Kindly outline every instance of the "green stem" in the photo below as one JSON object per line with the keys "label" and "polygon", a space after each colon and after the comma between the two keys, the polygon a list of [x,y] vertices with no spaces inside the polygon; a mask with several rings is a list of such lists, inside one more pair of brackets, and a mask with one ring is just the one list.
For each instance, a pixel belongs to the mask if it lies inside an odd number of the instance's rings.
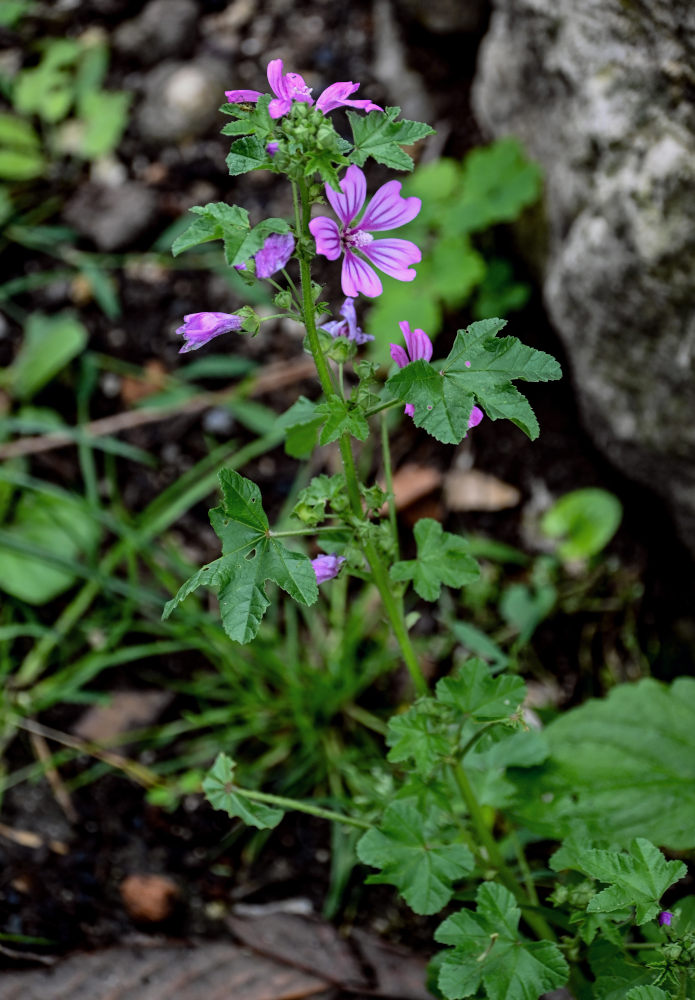
{"label": "green stem", "polygon": [[455,763],[452,768],[458,787],[471,819],[480,843],[484,848],[489,862],[497,871],[500,880],[524,908],[524,919],[540,939],[555,940],[555,935],[545,919],[539,914],[528,908],[530,902],[507,865],[491,832],[486,823],[481,808],[466,772],[460,763]]}
{"label": "green stem", "polygon": [[365,416],[369,418],[377,414],[386,410],[403,404],[398,400],[388,400],[372,407],[366,411]]}
{"label": "green stem", "polygon": [[382,459],[386,489],[389,523],[390,523],[394,549],[394,557],[396,561],[400,558],[396,508],[393,484],[392,465],[389,445],[387,421],[383,413],[380,421],[381,429],[381,437]]}
{"label": "green stem", "polygon": [[341,814],[337,812],[319,807],[303,801],[267,793],[239,788],[235,785],[233,790],[235,794],[253,801],[257,801],[284,809],[302,812],[328,820],[353,826],[366,830],[371,829],[372,824],[364,820]]}
{"label": "green stem", "polygon": [[[367,537],[363,543],[363,550],[371,569],[373,580],[380,594],[383,605],[402,653],[405,664],[411,675],[417,694],[421,695],[427,693],[427,684],[416,657],[405,623],[402,599],[395,596],[387,570],[373,542]],[[308,343],[316,364],[317,371],[324,394],[328,397],[337,395],[331,378],[326,359],[321,348],[316,327],[314,305],[311,287],[311,272],[309,259],[302,253],[299,258],[304,317]],[[344,469],[348,497],[353,515],[361,521],[364,517],[358,477],[353,456],[350,435],[346,433],[338,441]],[[310,206],[305,182],[292,183],[297,234],[303,242],[309,239]]]}

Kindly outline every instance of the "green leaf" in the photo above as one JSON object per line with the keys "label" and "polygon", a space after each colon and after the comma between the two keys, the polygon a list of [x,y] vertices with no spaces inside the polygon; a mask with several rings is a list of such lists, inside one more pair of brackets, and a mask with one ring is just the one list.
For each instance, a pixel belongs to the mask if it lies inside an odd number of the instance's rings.
{"label": "green leaf", "polygon": [[436,685],[436,696],[440,702],[453,708],[458,712],[475,720],[485,722],[497,719],[506,719],[518,712],[526,694],[526,686],[521,678],[508,674],[493,676],[485,663],[478,659],[470,659],[463,664],[455,675],[441,679]]}
{"label": "green leaf", "polygon": [[318,430],[323,422],[323,417],[315,412],[318,405],[301,395],[296,401],[280,418],[280,426],[285,428],[286,434],[285,450],[289,456],[296,458],[305,458],[311,453],[316,445],[318,437]]}
{"label": "green leaf", "polygon": [[88,159],[95,159],[116,150],[128,122],[128,111],[133,95],[125,92],[92,91],[86,94],[80,102],[80,116],[85,124],[85,130],[81,140],[79,151],[82,156]]}
{"label": "green leaf", "polygon": [[636,906],[636,921],[639,926],[654,918],[661,908],[659,902],[664,892],[672,885],[687,874],[687,867],[681,861],[666,861],[662,853],[649,841],[643,838],[636,838],[630,845],[629,853],[593,848],[581,848],[576,844],[572,844],[571,855],[561,849],[552,856],[549,863],[554,870],[559,870],[568,865],[601,882],[609,883],[609,887],[598,893],[588,904],[587,912],[608,913],[632,906]]}
{"label": "green leaf", "polygon": [[629,990],[624,1000],[670,1000],[669,994],[665,993],[661,988],[654,986],[638,986]]}
{"label": "green leaf", "polygon": [[624,952],[622,947],[599,937],[589,948],[588,957],[591,970],[596,977],[593,986],[592,996],[599,1000],[626,1000],[627,994],[634,988],[652,983],[655,977],[654,971],[646,968]]}
{"label": "green leaf", "polygon": [[203,790],[208,800],[214,808],[224,811],[232,818],[240,818],[248,825],[261,829],[271,829],[278,825],[284,815],[282,810],[259,802],[253,801],[236,792],[234,786],[234,778],[235,762],[223,753],[219,753],[209,773],[202,783]]}
{"label": "green leaf", "polygon": [[254,170],[269,166],[272,161],[266,150],[266,145],[261,139],[254,135],[250,135],[239,139],[232,143],[229,154],[226,158],[229,174],[235,176]]}
{"label": "green leaf", "polygon": [[87,331],[81,322],[70,311],[49,316],[33,312],[27,319],[22,346],[4,377],[11,393],[16,399],[29,400],[78,354],[85,348],[87,341]]}
{"label": "green leaf", "polygon": [[444,443],[459,443],[467,433],[469,416],[476,399],[491,419],[507,418],[533,439],[538,436],[538,423],[528,402],[511,383],[514,378],[529,381],[546,381],[562,377],[560,366],[550,355],[525,346],[514,337],[496,338],[497,333],[506,325],[504,320],[492,319],[475,322],[464,331],[459,331],[449,356],[442,362],[431,364],[424,361],[412,362],[389,378],[386,384],[388,390],[397,398],[414,406],[414,422]]}
{"label": "green leaf", "polygon": [[348,110],[347,115],[351,126],[354,142],[354,147],[350,155],[350,161],[362,167],[369,156],[392,169],[409,171],[413,169],[413,159],[400,147],[410,145],[435,132],[428,124],[405,120],[395,121],[400,112],[399,107],[387,107],[384,112],[372,111],[365,116]]}
{"label": "green leaf", "polygon": [[40,175],[46,166],[41,150],[39,138],[31,124],[23,119],[6,113],[0,113],[0,180],[28,180]]}
{"label": "green leaf", "polygon": [[435,601],[439,598],[442,583],[454,587],[461,587],[477,579],[480,571],[477,563],[468,553],[468,543],[461,537],[443,531],[440,523],[430,518],[423,518],[416,523],[414,533],[417,544],[417,559],[398,562],[393,565],[390,572],[391,578],[396,581],[412,580],[416,591],[424,600]]}
{"label": "green leaf", "polygon": [[563,839],[577,822],[584,822],[591,838],[607,838],[625,847],[634,836],[642,836],[676,851],[695,848],[695,679],[681,676],[670,688],[650,678],[614,688],[604,700],[591,700],[553,720],[545,729],[552,756],[543,771],[532,776],[515,775],[524,820],[531,829],[545,836]]}
{"label": "green leaf", "polygon": [[618,529],[622,516],[622,505],[614,494],[599,488],[585,488],[568,493],[558,499],[546,512],[541,521],[541,529],[548,537],[560,539],[557,551],[563,560],[586,559],[600,552],[608,543]]}
{"label": "green leaf", "polygon": [[176,238],[172,246],[172,254],[176,256],[185,250],[212,240],[220,239],[224,240],[225,258],[228,265],[232,266],[246,262],[262,247],[266,238],[272,233],[286,233],[290,228],[285,220],[278,218],[268,218],[251,229],[247,211],[239,206],[231,206],[221,202],[191,208],[190,211],[198,217],[185,231]]}
{"label": "green leaf", "polygon": [[435,932],[435,940],[454,947],[443,954],[438,983],[447,1000],[456,1000],[473,995],[482,985],[489,1000],[537,1000],[540,995],[565,983],[569,975],[569,969],[557,945],[549,941],[530,942],[521,937],[517,929],[521,914],[511,893],[499,884],[486,882],[477,890],[477,911],[462,910],[448,918]]}
{"label": "green leaf", "polygon": [[311,605],[317,600],[318,590],[315,573],[308,556],[289,550],[270,532],[267,518],[263,510],[260,492],[257,486],[234,471],[223,469],[219,474],[223,500],[222,506],[210,511],[211,524],[223,543],[223,557],[199,571],[183,584],[174,598],[165,607],[162,618],[167,618],[178,604],[200,586],[217,587],[223,626],[231,639],[245,644],[255,637],[269,603],[264,584],[270,579],[303,605]]}
{"label": "green leaf", "polygon": [[412,759],[418,772],[426,777],[440,761],[452,751],[452,744],[446,733],[442,731],[442,715],[440,706],[431,698],[422,698],[405,713],[391,717],[388,723],[387,745],[391,748],[388,754],[388,760],[394,763]]}
{"label": "green leaf", "polygon": [[447,230],[470,232],[484,230],[492,225],[515,220],[520,214],[522,209],[537,201],[541,191],[541,172],[537,165],[527,160],[518,142],[513,138],[499,140],[490,146],[473,150],[464,160],[461,187],[464,196],[450,204],[446,224]]}
{"label": "green leaf", "polygon": [[[101,533],[98,523],[91,514],[89,507],[80,497],[27,491],[21,494],[15,508],[14,516],[6,531],[10,539],[18,544],[40,549],[67,562],[77,562],[83,566],[94,555]],[[49,559],[0,544],[0,589],[11,595],[32,605],[42,605],[65,591],[75,583],[78,575],[52,563]]]}
{"label": "green leaf", "polygon": [[453,894],[453,882],[473,871],[474,858],[466,845],[449,842],[440,830],[443,816],[438,810],[431,810],[424,816],[411,801],[398,801],[386,808],[380,827],[369,830],[357,843],[357,854],[362,862],[381,869],[381,874],[369,876],[367,883],[385,883],[395,885],[413,910],[419,914],[434,914],[450,900]]}
{"label": "green leaf", "polygon": [[369,434],[369,427],[363,412],[336,396],[332,396],[316,407],[316,414],[321,416],[325,421],[319,436],[319,444],[324,445],[339,439],[343,434],[348,433],[360,441],[365,441]]}

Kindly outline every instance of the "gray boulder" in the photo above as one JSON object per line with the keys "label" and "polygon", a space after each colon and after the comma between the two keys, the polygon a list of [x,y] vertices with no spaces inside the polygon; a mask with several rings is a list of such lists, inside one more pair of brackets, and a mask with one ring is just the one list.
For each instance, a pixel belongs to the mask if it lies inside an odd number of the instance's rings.
{"label": "gray boulder", "polygon": [[685,542],[695,551],[695,152],[695,3],[683,0],[494,0],[494,15],[482,47],[474,89],[474,107],[481,123],[495,136],[514,133],[545,169],[548,251],[544,267],[544,295],[549,314],[566,347],[587,429],[607,456],[629,476],[652,487],[668,501]]}

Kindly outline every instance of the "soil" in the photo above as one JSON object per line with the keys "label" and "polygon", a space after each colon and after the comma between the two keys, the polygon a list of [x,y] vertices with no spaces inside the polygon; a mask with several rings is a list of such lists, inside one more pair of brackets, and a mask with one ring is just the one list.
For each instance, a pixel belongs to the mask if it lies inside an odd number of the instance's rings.
{"label": "soil", "polygon": [[[231,903],[303,897],[321,911],[329,875],[330,833],[325,823],[288,817],[258,853],[249,841],[232,834],[226,818],[192,796],[172,813],[147,804],[140,787],[115,774],[108,774],[71,794],[74,817],[65,816],[47,781],[20,785],[6,794],[0,833],[0,933],[39,939],[30,945],[6,939],[5,961],[14,962],[23,951],[53,953],[117,942],[136,929],[187,938],[225,933],[221,916]],[[469,443],[475,466],[521,489],[526,506],[506,511],[448,516],[447,528],[489,535],[515,545],[525,545],[520,513],[543,487],[555,496],[583,485],[604,486],[622,499],[626,516],[609,552],[644,589],[634,606],[637,639],[656,676],[668,679],[679,672],[678,661],[694,647],[692,569],[658,500],[614,471],[593,448],[576,412],[570,373],[562,383],[530,387],[529,396],[543,428],[539,442],[530,444],[521,433],[484,420]],[[278,55],[321,85],[336,79],[360,80],[362,94],[382,104],[395,104],[394,85],[375,75],[375,9],[371,3],[338,4],[324,0],[299,2],[200,0],[192,28],[161,59],[227,61],[229,86],[259,86],[268,57]],[[53,284],[17,302],[23,308],[50,311],[76,305],[90,334],[90,349],[135,365],[161,363],[168,372],[182,364],[174,331],[185,313],[205,309],[231,311],[228,284],[210,272],[132,264],[117,272],[122,317],[109,321],[93,301],[82,300],[74,283]],[[149,220],[117,252],[144,252],[190,205],[227,198],[230,188],[223,163],[228,141],[218,135],[219,116],[206,131],[177,143],[154,142],[131,125],[117,153],[117,163],[153,196]],[[475,32],[432,33],[395,4],[396,49],[429,98],[443,143],[441,153],[458,158],[482,140],[468,102],[476,51],[484,30],[484,16]],[[131,0],[38,3],[15,31],[2,31],[10,51],[44,37],[75,36],[98,26],[114,44],[107,87],[133,89],[137,109],[153,72],[145,48],[131,53],[115,46],[116,34],[145,5]],[[122,438],[156,456],[152,469],[119,459],[119,480],[125,506],[137,512],[208,450],[208,439],[197,413],[127,431]],[[361,891],[355,876],[341,918],[374,928],[414,947],[424,947],[429,935],[382,887]],[[580,697],[601,691],[600,675],[580,685],[576,651],[588,618],[580,615],[568,620],[550,619],[536,635],[536,655]],[[128,916],[119,888],[126,876],[153,872],[166,876],[179,889],[169,915],[152,927]],[[45,184],[44,201],[56,200],[56,211],[46,222],[57,223],[79,191],[81,212],[89,214],[89,165],[60,160]],[[279,449],[244,469],[260,486],[271,510],[279,506],[294,480],[296,465]],[[286,212],[286,194],[268,178],[249,174],[235,182],[234,200],[248,208],[253,219]],[[564,358],[535,291],[527,308],[513,319],[514,331],[524,342]],[[404,423],[395,444],[395,455],[446,469],[452,453]],[[302,353],[298,337],[274,334],[240,342],[250,357],[268,364],[288,362]],[[32,475],[65,484],[80,482],[76,452],[66,448],[33,457]],[[199,552],[202,561],[217,554],[202,504],[176,525],[183,543]],[[93,396],[90,415],[94,420],[123,410],[122,382],[103,377]],[[70,423],[76,420],[70,384],[53,383],[35,402],[59,410]],[[8,277],[54,266],[49,258],[14,247]],[[0,345],[0,364],[10,363],[19,342],[19,325],[9,316]],[[66,731],[82,709],[71,705],[42,715],[43,724]],[[315,391],[308,380],[263,399],[282,413],[300,391]],[[11,745],[6,768],[11,772],[33,759],[27,735]],[[597,626],[605,642],[620,632],[621,624],[603,615]],[[514,252],[514,234],[504,230],[490,234],[499,250]],[[226,11],[238,27],[217,32],[213,18]],[[11,836],[19,831],[32,831],[41,843],[24,846]],[[452,315],[441,346],[469,317]],[[98,249],[88,235],[80,235],[76,246],[89,252]],[[534,281],[525,261],[516,255],[516,271]],[[133,686],[138,680],[125,671],[115,682]],[[186,707],[181,698],[166,710],[173,716]],[[189,669],[172,658],[168,663],[173,671]]]}

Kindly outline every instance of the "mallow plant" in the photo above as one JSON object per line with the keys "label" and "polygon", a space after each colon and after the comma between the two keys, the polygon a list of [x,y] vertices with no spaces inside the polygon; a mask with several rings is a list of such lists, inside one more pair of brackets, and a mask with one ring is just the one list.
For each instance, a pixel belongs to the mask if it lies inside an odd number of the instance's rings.
{"label": "mallow plant", "polygon": [[[231,89],[222,110],[232,120],[222,130],[233,139],[227,161],[232,176],[263,169],[288,178],[293,206],[292,218],[249,219],[248,211],[225,201],[192,208],[192,225],[175,241],[174,254],[219,238],[228,265],[248,282],[267,281],[274,289],[274,316],[261,316],[248,306],[230,314],[201,311],[185,316],[179,332],[183,352],[201,349],[214,338],[257,333],[262,323],[279,316],[301,322],[305,348],[316,364],[317,398],[299,397],[280,419],[289,456],[309,460],[318,446],[337,443],[342,471],[318,475],[301,492],[293,509],[294,526],[272,527],[258,486],[230,468],[219,470],[220,503],[209,512],[221,544],[221,557],[197,570],[165,608],[165,617],[201,586],[216,591],[226,634],[238,644],[252,642],[270,602],[269,582],[309,609],[320,593],[340,585],[343,601],[353,588],[375,587],[401,663],[412,677],[413,700],[388,722],[383,771],[373,775],[373,791],[354,802],[297,801],[241,785],[235,779],[235,762],[222,751],[202,785],[211,804],[257,829],[275,827],[289,808],[323,817],[357,833],[356,856],[370,871],[367,882],[394,886],[416,914],[442,915],[433,937],[441,948],[431,961],[431,990],[449,999],[530,1000],[568,983],[575,996],[633,1000],[695,996],[695,896],[683,899],[671,887],[687,874],[682,860],[667,858],[652,841],[680,852],[694,846],[692,723],[695,684],[684,678],[672,692],[652,681],[629,686],[630,697],[589,703],[540,731],[525,706],[525,682],[478,659],[461,659],[431,690],[412,639],[416,601],[437,602],[443,587],[464,588],[480,575],[466,541],[431,518],[419,519],[410,538],[398,538],[385,412],[394,407],[420,432],[457,446],[482,420],[509,421],[533,440],[540,432],[533,410],[518,385],[562,375],[555,359],[506,334],[504,320],[486,318],[460,330],[446,356],[436,356],[432,341],[404,315],[392,333],[391,359],[360,361],[360,348],[369,338],[359,326],[365,299],[375,301],[383,289],[380,275],[416,283],[421,250],[396,234],[422,210],[419,198],[402,196],[398,179],[387,180],[370,193],[369,174],[363,168],[372,160],[393,171],[411,171],[409,148],[433,131],[424,123],[402,120],[398,109],[355,98],[356,82],[334,82],[316,99],[300,74],[285,72],[280,59],[267,65],[270,93]],[[381,450],[382,481],[363,479],[355,453],[375,430]],[[343,296],[326,302],[318,276],[339,270]],[[339,134],[331,113],[345,108],[351,137]]]}

